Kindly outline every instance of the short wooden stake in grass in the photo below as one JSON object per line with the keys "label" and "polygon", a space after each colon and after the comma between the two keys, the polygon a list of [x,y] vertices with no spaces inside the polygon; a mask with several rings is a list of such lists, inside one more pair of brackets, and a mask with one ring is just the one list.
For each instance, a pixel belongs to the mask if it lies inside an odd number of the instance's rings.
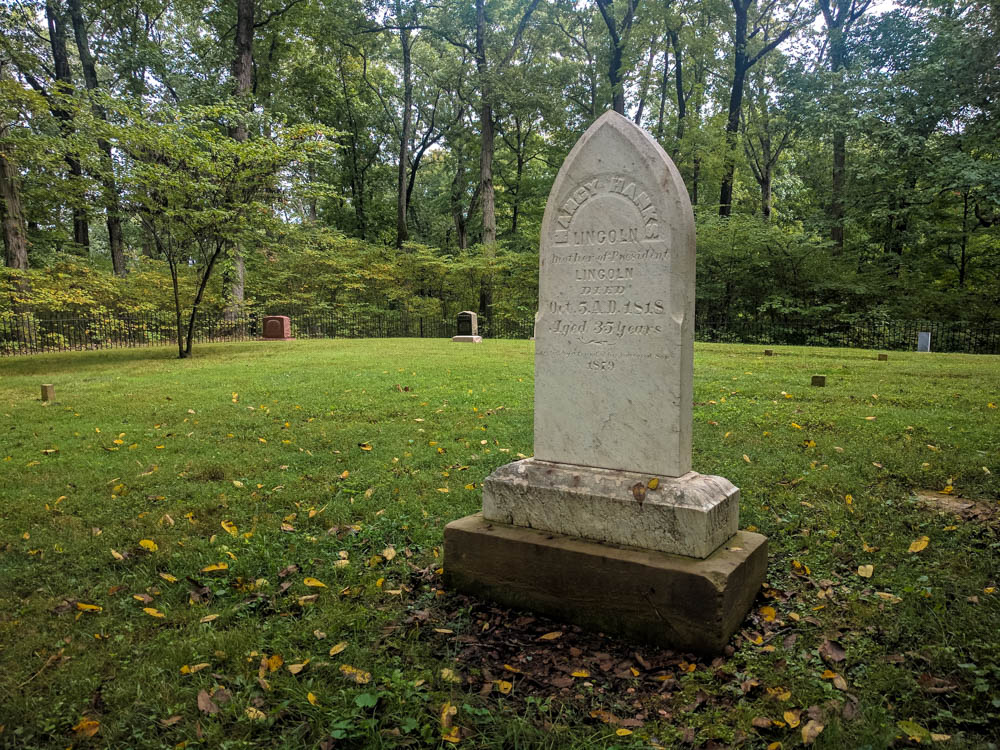
{"label": "short wooden stake in grass", "polygon": [[811,385],[819,387],[825,387],[826,383],[826,377],[823,375],[813,375],[811,381]]}
{"label": "short wooden stake in grass", "polygon": [[877,357],[878,361],[887,361],[889,356],[885,353],[879,353]]}
{"label": "short wooden stake in grass", "polygon": [[55,396],[54,389],[54,385],[50,384],[41,384],[41,400],[44,402],[49,402],[54,401]]}

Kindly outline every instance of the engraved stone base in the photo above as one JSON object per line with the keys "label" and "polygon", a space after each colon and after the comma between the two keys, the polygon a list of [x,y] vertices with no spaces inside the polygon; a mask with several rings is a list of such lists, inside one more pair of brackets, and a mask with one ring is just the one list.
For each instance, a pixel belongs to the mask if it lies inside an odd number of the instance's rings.
{"label": "engraved stone base", "polygon": [[738,531],[739,490],[724,478],[690,472],[681,477],[657,477],[657,489],[647,489],[651,475],[547,462],[529,458],[499,467],[483,483],[483,516],[489,521],[543,530],[598,541],[705,559]]}
{"label": "engraved stone base", "polygon": [[587,628],[686,651],[716,653],[722,650],[750,607],[763,580],[767,563],[767,538],[761,535],[740,530],[707,559],[699,560],[659,552],[601,544],[571,537],[488,522],[478,514],[454,521],[445,528],[445,586],[452,589],[573,622]]}
{"label": "engraved stone base", "polygon": [[451,338],[452,342],[469,343],[482,343],[482,337],[477,335],[473,336],[467,335],[458,335]]}

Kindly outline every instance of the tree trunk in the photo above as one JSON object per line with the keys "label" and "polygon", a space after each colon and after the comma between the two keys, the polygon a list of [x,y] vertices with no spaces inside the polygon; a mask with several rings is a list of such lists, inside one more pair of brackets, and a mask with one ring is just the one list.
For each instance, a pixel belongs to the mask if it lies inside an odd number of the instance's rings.
{"label": "tree trunk", "polygon": [[399,33],[402,52],[404,95],[397,180],[397,222],[396,247],[400,248],[409,239],[407,225],[407,178],[408,152],[410,136],[413,87],[411,65],[411,30],[402,24],[401,11],[397,1],[397,20],[401,26]]}
{"label": "tree trunk", "polygon": [[[829,212],[831,224],[831,239],[834,244],[834,252],[839,254],[844,248],[844,193],[846,170],[846,135],[842,124],[838,123],[836,116],[834,119],[831,200]],[[842,83],[837,79],[845,65],[846,53],[844,36],[841,29],[838,27],[829,29],[831,52],[831,67],[834,74],[834,100],[840,102],[842,94]]]}
{"label": "tree trunk", "polygon": [[[2,227],[5,252],[5,265],[10,268],[27,270],[28,266],[27,235],[16,167],[8,160],[4,151],[0,151],[0,215],[2,215]],[[8,136],[8,127],[0,125],[0,140]]]}
{"label": "tree trunk", "polygon": [[482,211],[483,234],[482,241],[484,245],[490,246],[496,243],[495,200],[492,167],[495,144],[495,127],[492,104],[492,86],[489,80],[489,73],[486,52],[486,25],[485,0],[476,0],[476,56],[482,100],[480,110],[481,144],[480,155],[480,196]]}
{"label": "tree trunk", "polygon": [[612,93],[612,109],[618,113],[624,116],[624,77],[623,64],[624,52],[630,33],[634,18],[634,14],[639,0],[627,0],[626,11],[620,24],[615,20],[612,8],[612,0],[597,0],[597,4],[609,32],[610,42],[608,75]]}
{"label": "tree trunk", "polygon": [[[127,273],[125,261],[119,195],[115,177],[111,146],[105,139],[100,138],[96,141],[103,154],[103,173],[100,179],[104,192],[104,200],[106,207],[106,224],[108,233],[110,254],[115,275],[122,277]],[[87,90],[93,92],[99,87],[94,60],[89,49],[86,25],[82,13],[80,0],[69,0],[69,6],[76,44],[82,67]],[[96,115],[102,119],[107,120],[103,107],[93,106]]]}
{"label": "tree trunk", "polygon": [[[54,5],[53,0],[49,0],[45,6],[51,48],[53,57],[56,88],[65,91],[72,91],[72,75],[66,45],[66,30],[64,20]],[[89,225],[86,211],[81,197],[75,200],[72,207],[73,219],[73,232],[74,242],[85,254],[89,248]],[[75,154],[67,153],[64,157],[69,167],[71,177],[70,181],[75,191],[82,190],[84,177],[81,164]],[[68,137],[73,133],[72,115],[60,107],[56,107],[52,112],[60,122],[64,137]]]}
{"label": "tree trunk", "polygon": [[747,8],[750,0],[745,6],[743,0],[734,0],[733,5],[735,12],[734,55],[734,74],[730,95],[728,115],[725,134],[726,148],[720,194],[719,216],[724,217],[730,216],[732,211],[732,197],[735,172],[735,156],[745,82],[747,71],[749,67],[746,50],[747,38]]}
{"label": "tree trunk", "polygon": [[770,164],[765,164],[761,172],[759,183],[761,195],[761,207],[762,217],[765,222],[769,222],[771,217],[772,189],[772,176],[773,172]]}
{"label": "tree trunk", "polygon": [[[245,99],[245,105],[249,110],[252,106],[250,99],[253,86],[253,55],[255,0],[237,0],[237,19],[235,39],[235,50],[232,71],[234,82],[234,93],[237,99]],[[228,275],[228,291],[229,297],[226,313],[227,320],[235,320],[241,315],[244,303],[245,281],[245,265],[241,247],[236,242],[229,246],[232,263]],[[241,144],[250,138],[246,123],[239,121],[231,133],[232,137]]]}
{"label": "tree trunk", "polygon": [[650,41],[649,55],[647,60],[647,64],[642,78],[642,82],[640,86],[640,95],[636,113],[634,120],[635,124],[641,126],[642,118],[644,111],[654,62],[658,39],[655,35]]}
{"label": "tree trunk", "polygon": [[665,106],[667,94],[667,89],[669,77],[669,54],[665,49],[664,53],[663,70],[660,82],[659,93],[659,105],[657,121],[655,132],[657,140],[662,140],[663,135],[665,111]]}

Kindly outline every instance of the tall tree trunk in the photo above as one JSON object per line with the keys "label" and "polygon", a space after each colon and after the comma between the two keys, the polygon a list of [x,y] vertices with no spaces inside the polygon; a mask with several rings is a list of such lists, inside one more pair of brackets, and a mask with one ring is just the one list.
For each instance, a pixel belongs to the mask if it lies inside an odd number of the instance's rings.
{"label": "tall tree trunk", "polygon": [[654,131],[656,136],[657,140],[662,140],[664,127],[665,109],[669,76],[669,52],[664,50],[663,70],[660,82],[659,91],[659,105],[657,123]]}
{"label": "tall tree trunk", "polygon": [[[247,109],[252,108],[251,96],[253,87],[253,53],[255,6],[255,0],[237,0],[237,19],[235,39],[235,51],[232,69],[234,84],[234,94],[238,100],[243,100]],[[228,301],[226,317],[231,320],[238,318],[242,312],[245,296],[245,263],[242,249],[237,242],[229,246],[231,264],[228,275]],[[232,137],[241,144],[250,138],[246,123],[239,121],[231,133]]]}
{"label": "tall tree trunk", "polygon": [[724,160],[723,175],[720,192],[719,215],[723,217],[731,216],[733,187],[735,172],[735,158],[746,75],[749,67],[746,49],[747,41],[747,7],[742,0],[734,0],[733,5],[735,12],[734,55],[734,73],[730,95],[727,122],[725,132],[726,150]]}
{"label": "tall tree trunk", "polygon": [[492,103],[492,85],[490,81],[486,49],[486,25],[485,0],[476,0],[476,34],[475,38],[477,71],[479,75],[481,97],[480,118],[481,137],[480,160],[480,197],[482,210],[483,244],[489,246],[496,243],[495,200],[492,167],[495,144],[495,126]]}
{"label": "tall tree trunk", "polygon": [[635,10],[640,0],[626,0],[626,10],[620,25],[615,18],[612,9],[612,0],[597,0],[598,7],[608,29],[610,40],[608,75],[612,93],[612,110],[624,116],[624,74],[623,67],[624,53],[630,34],[634,19]]}
{"label": "tall tree trunk", "polygon": [[411,30],[403,24],[400,5],[398,1],[396,5],[397,20],[400,24],[399,36],[402,52],[404,97],[400,141],[397,181],[397,220],[396,247],[400,248],[409,239],[407,225],[407,201],[408,197],[407,182],[408,153],[410,137],[413,88],[411,62]]}
{"label": "tall tree trunk", "polygon": [[[842,252],[844,245],[844,194],[846,170],[846,135],[843,125],[834,118],[832,180],[829,213],[831,224],[831,239],[834,244],[834,253]],[[834,101],[841,102],[843,84],[838,78],[845,66],[846,52],[843,31],[839,28],[829,28],[831,52],[831,67],[834,74]]]}
{"label": "tall tree trunk", "polygon": [[[61,93],[67,93],[72,90],[72,75],[66,45],[66,27],[61,12],[54,6],[54,0],[49,0],[45,6],[51,48],[53,56],[56,89]],[[74,243],[86,254],[89,249],[89,225],[82,195],[75,198],[72,206]],[[76,192],[82,192],[84,176],[81,163],[74,153],[70,152],[64,156],[70,171],[70,182]],[[52,112],[59,121],[64,137],[69,137],[74,130],[71,113],[57,105]]]}
{"label": "tall tree trunk", "polygon": [[[5,265],[10,268],[28,270],[27,236],[18,180],[17,170],[8,158],[4,150],[0,150],[0,215],[2,215],[2,228],[5,253]],[[0,129],[0,141],[8,136],[8,127],[4,124]]]}
{"label": "tall tree trunk", "polygon": [[687,98],[684,93],[682,59],[679,43],[679,36],[676,31],[670,30],[671,44],[674,52],[675,64],[675,84],[677,108],[677,116],[676,137],[679,147],[684,135],[686,122],[686,110]]}
{"label": "tall tree trunk", "polygon": [[634,122],[641,127],[643,113],[645,108],[650,81],[652,76],[652,72],[657,46],[658,38],[654,35],[650,41],[649,53],[646,66],[640,86],[640,95]]}
{"label": "tall tree trunk", "polygon": [[[100,138],[96,141],[103,154],[103,172],[100,179],[103,187],[109,245],[114,273],[120,277],[126,276],[127,270],[125,262],[119,195],[114,172],[111,145],[107,140]],[[90,52],[86,26],[82,13],[80,0],[68,0],[75,40],[83,71],[85,84],[88,91],[94,92],[99,87],[94,60]],[[95,104],[93,109],[95,114],[102,119],[107,120],[105,110]]]}

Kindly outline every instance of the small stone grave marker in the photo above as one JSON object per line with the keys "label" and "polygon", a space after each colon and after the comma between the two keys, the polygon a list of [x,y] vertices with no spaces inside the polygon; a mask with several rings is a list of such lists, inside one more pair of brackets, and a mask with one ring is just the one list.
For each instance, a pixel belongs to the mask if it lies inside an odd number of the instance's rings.
{"label": "small stone grave marker", "polygon": [[482,343],[482,337],[478,335],[478,317],[476,313],[471,311],[461,311],[457,317],[457,335],[452,338],[452,342],[469,343]]}
{"label": "small stone grave marker", "polygon": [[879,353],[878,356],[878,361],[887,361],[888,359],[888,354],[884,353]]}
{"label": "small stone grave marker", "polygon": [[743,618],[758,591],[766,569],[767,538],[738,529],[739,490],[722,477],[697,474],[691,467],[695,238],[693,214],[684,183],[669,157],[646,132],[612,111],[594,122],[567,157],[550,192],[541,230],[539,308],[536,318],[534,457],[501,466],[483,484],[483,513],[453,521],[445,530],[445,577],[449,587],[564,618],[585,626],[689,650],[720,652]]}
{"label": "small stone grave marker", "polygon": [[55,397],[54,384],[41,384],[41,400],[44,402],[50,402],[54,401]]}
{"label": "small stone grave marker", "polygon": [[931,352],[931,332],[918,332],[918,337],[917,352]]}
{"label": "small stone grave marker", "polygon": [[811,379],[811,385],[818,387],[825,387],[826,383],[826,376],[822,375],[813,375]]}
{"label": "small stone grave marker", "polygon": [[772,356],[774,355],[774,351],[770,349],[765,349],[764,351],[764,355],[767,356]]}
{"label": "small stone grave marker", "polygon": [[263,318],[263,340],[280,341],[292,340],[290,324],[290,318],[287,316],[267,316]]}

